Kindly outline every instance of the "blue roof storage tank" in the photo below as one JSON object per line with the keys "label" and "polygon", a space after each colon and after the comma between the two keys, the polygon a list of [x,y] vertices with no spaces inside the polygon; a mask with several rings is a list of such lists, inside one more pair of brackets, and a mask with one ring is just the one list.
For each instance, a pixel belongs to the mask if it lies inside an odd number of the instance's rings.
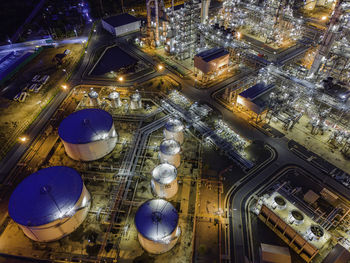
{"label": "blue roof storage tank", "polygon": [[79,173],[75,170],[71,168],[63,166],[54,166],[37,171],[26,178],[16,187],[10,198],[8,209],[10,217],[20,226],[26,236],[36,241],[47,242],[57,240],[71,233],[83,222],[87,215],[90,205],[90,195],[85,186]]}
{"label": "blue roof storage tank", "polygon": [[174,247],[181,233],[180,229],[178,225],[179,217],[177,211],[171,203],[163,199],[152,199],[142,204],[138,209],[135,216],[135,223],[138,233],[138,238],[141,245],[144,249],[150,253],[157,254],[165,253]]}
{"label": "blue roof storage tank", "polygon": [[58,131],[60,137],[63,143],[68,156],[75,160],[90,161],[99,159],[110,153],[114,148],[117,142],[118,137],[114,127],[113,117],[106,111],[99,109],[82,109],[71,114],[61,122]]}

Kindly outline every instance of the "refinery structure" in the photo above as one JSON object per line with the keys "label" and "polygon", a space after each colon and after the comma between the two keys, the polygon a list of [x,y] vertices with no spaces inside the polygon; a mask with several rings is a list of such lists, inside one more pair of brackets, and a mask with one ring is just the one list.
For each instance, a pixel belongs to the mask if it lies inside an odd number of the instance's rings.
{"label": "refinery structure", "polygon": [[[33,104],[41,109],[28,128],[23,130],[3,159],[0,174],[0,209],[6,207],[0,220],[0,255],[47,262],[143,262],[298,263],[345,263],[350,261],[350,3],[346,0],[265,0],[181,1],[145,0],[141,6],[121,3],[121,11],[109,14],[103,11],[103,1],[99,2],[101,15],[86,30],[90,35],[81,42],[79,37],[68,40],[82,45],[76,69],[69,72],[59,64],[56,69],[65,75],[64,81],[49,84],[58,87],[43,108],[41,99]],[[43,93],[27,86],[23,92]],[[28,48],[29,43],[12,47]],[[19,93],[16,103],[24,96]],[[54,42],[59,46],[66,40]],[[7,125],[17,126],[8,120]],[[36,75],[31,81],[37,83]]]}

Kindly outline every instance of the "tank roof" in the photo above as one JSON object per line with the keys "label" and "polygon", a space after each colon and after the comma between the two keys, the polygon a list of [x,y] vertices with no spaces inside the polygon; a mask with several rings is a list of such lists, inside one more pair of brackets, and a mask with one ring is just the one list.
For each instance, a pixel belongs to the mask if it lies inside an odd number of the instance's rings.
{"label": "tank roof", "polygon": [[138,231],[141,235],[150,240],[156,241],[160,241],[164,238],[170,235],[176,228],[178,224],[178,219],[179,217],[177,212],[173,205],[169,202],[165,200],[161,199],[152,199],[142,204],[138,209],[135,216],[135,224]]}
{"label": "tank roof", "polygon": [[170,140],[164,140],[160,145],[160,150],[163,154],[170,155],[174,155],[180,152],[180,146],[178,142],[172,139],[168,139]]}
{"label": "tank roof", "polygon": [[120,96],[119,92],[111,92],[108,97],[110,98],[108,99],[115,99],[120,97]]}
{"label": "tank roof", "polygon": [[174,119],[172,118],[167,121],[165,125],[165,129],[171,132],[179,132],[183,130],[184,128],[184,126],[180,120],[176,119]]}
{"label": "tank roof", "polygon": [[26,178],[16,187],[10,198],[8,209],[10,215],[13,220],[18,223],[25,226],[37,226],[49,223],[63,217],[68,216],[74,206],[79,199],[81,195],[83,187],[83,182],[79,173],[75,170],[71,168],[63,166],[54,166],[37,171]]}
{"label": "tank roof", "polygon": [[84,109],[75,112],[71,114],[63,120],[60,124],[58,131],[60,138],[66,142],[76,144],[83,144],[99,140],[106,138],[107,134],[111,130],[113,123],[113,119],[111,115],[107,112],[103,110],[99,109]]}
{"label": "tank roof", "polygon": [[88,94],[90,98],[98,98],[98,93],[95,91],[93,90],[88,93]]}
{"label": "tank roof", "polygon": [[152,172],[152,178],[157,182],[163,184],[168,184],[175,180],[177,176],[177,171],[176,167],[170,164],[164,163],[165,164],[161,164],[154,168]]}

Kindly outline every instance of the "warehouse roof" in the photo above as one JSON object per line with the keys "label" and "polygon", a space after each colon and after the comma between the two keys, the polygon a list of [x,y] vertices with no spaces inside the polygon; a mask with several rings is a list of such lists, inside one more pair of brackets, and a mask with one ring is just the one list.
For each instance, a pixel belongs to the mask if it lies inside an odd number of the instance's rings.
{"label": "warehouse roof", "polygon": [[135,224],[138,231],[141,235],[150,240],[159,241],[173,233],[177,226],[179,217],[177,212],[173,205],[169,202],[165,200],[161,199],[154,199],[146,202],[141,205],[137,211],[135,217]]}
{"label": "warehouse roof", "polygon": [[247,99],[253,100],[257,98],[273,88],[274,86],[273,84],[267,85],[263,83],[257,83],[257,84],[240,93],[239,95]]}
{"label": "warehouse roof", "polygon": [[79,144],[83,144],[107,138],[108,134],[112,127],[113,123],[113,119],[111,115],[107,112],[103,110],[99,109],[84,109],[75,112],[71,114],[62,121],[59,127],[58,132],[61,139],[66,142],[70,143]]}
{"label": "warehouse roof", "polygon": [[216,47],[208,50],[206,50],[201,52],[196,55],[197,57],[201,57],[204,61],[209,62],[213,60],[226,55],[230,53],[229,52],[223,48]]}
{"label": "warehouse roof", "polygon": [[137,18],[127,13],[124,13],[119,15],[109,17],[104,19],[103,20],[107,23],[114,27],[117,27],[132,23],[140,20]]}
{"label": "warehouse roof", "polygon": [[10,198],[8,210],[11,217],[15,222],[25,226],[36,226],[43,225],[64,217],[68,216],[74,206],[79,199],[81,195],[83,187],[83,182],[81,177],[77,171],[71,168],[63,166],[54,166],[37,171],[26,178],[16,187]]}

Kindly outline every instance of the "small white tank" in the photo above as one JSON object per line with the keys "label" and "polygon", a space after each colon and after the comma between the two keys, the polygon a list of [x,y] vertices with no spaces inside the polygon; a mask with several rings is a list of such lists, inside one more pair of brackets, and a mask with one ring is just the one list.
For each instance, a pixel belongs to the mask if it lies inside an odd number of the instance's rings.
{"label": "small white tank", "polygon": [[141,95],[137,92],[133,94],[130,97],[130,109],[134,110],[137,109],[141,109],[142,107],[141,99]]}
{"label": "small white tank", "polygon": [[120,97],[120,94],[117,92],[114,92],[110,93],[108,97],[111,101],[111,105],[113,108],[117,108],[121,106],[122,104]]}
{"label": "small white tank", "polygon": [[178,143],[182,144],[184,139],[183,131],[184,127],[184,126],[180,120],[171,118],[165,125],[164,130],[165,131],[163,131],[165,139],[173,139],[177,141]]}
{"label": "small white tank", "polygon": [[98,107],[99,105],[98,93],[96,91],[92,90],[91,90],[88,94],[90,101],[90,106],[94,107]]}
{"label": "small white tank", "polygon": [[160,162],[163,163],[167,163],[172,165],[178,168],[180,165],[181,158],[180,157],[180,149],[181,151],[180,144],[176,141],[172,139],[171,139],[169,140],[164,140],[160,145],[160,150],[159,154]]}
{"label": "small white tank", "polygon": [[176,195],[178,189],[177,176],[177,169],[173,165],[165,163],[159,165],[153,169],[152,174],[151,186],[153,191],[158,197],[165,198],[170,198]]}

